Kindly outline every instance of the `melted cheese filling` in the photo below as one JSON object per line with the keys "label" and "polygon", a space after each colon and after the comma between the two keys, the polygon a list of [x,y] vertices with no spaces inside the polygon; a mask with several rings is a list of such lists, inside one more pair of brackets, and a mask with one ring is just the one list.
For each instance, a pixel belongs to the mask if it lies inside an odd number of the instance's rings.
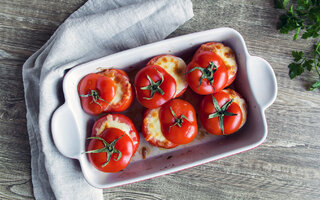
{"label": "melted cheese filling", "polygon": [[161,127],[159,118],[159,114],[160,108],[154,108],[156,109],[152,109],[147,115],[144,120],[147,125],[148,133],[149,133],[146,139],[148,141],[152,139],[157,140],[161,142],[164,142],[168,140],[163,136],[162,130],[161,132]]}
{"label": "melted cheese filling", "polygon": [[106,128],[117,128],[123,131],[131,138],[130,134],[131,130],[131,128],[128,124],[120,122],[118,117],[113,118],[113,116],[112,115],[108,115],[106,120],[105,120],[101,126],[96,128],[97,134],[98,135],[102,133]]}
{"label": "melted cheese filling", "polygon": [[115,87],[116,91],[116,92],[114,97],[110,103],[112,105],[114,105],[118,103],[122,100],[124,94],[123,91],[123,87],[121,83],[122,82],[116,82],[114,79],[116,78],[112,77],[111,78],[114,82]]}
{"label": "melted cheese filling", "polygon": [[158,59],[157,60],[154,64],[154,65],[158,65],[162,67],[164,69],[175,79],[176,83],[176,95],[178,94],[188,86],[185,75],[184,74],[187,66],[184,61],[180,58],[168,55],[167,56],[163,56]]}
{"label": "melted cheese filling", "polygon": [[222,90],[226,93],[230,95],[230,98],[234,99],[234,102],[238,104],[241,110],[243,117],[242,115],[242,119],[239,129],[243,126],[247,119],[247,106],[245,100],[238,95],[240,94],[237,94],[234,90],[228,89],[224,89],[226,90]]}

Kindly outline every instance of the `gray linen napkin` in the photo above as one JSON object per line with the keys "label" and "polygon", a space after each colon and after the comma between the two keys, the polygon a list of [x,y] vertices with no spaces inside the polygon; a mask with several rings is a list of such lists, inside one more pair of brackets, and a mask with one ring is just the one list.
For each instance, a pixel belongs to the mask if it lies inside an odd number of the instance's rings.
{"label": "gray linen napkin", "polygon": [[92,199],[96,200],[103,199],[102,190],[91,187],[85,180],[77,161],[62,156],[55,147],[52,138],[50,128],[50,121],[53,113],[63,102],[61,95],[61,82],[66,70],[82,63],[120,51],[163,39],[178,27],[193,16],[191,0],[151,0],[147,1],[139,0],[89,0],[66,20],[56,31],[43,47],[30,57],[23,66],[23,76],[27,113],[27,125],[31,149],[32,182],[36,199],[82,199]]}

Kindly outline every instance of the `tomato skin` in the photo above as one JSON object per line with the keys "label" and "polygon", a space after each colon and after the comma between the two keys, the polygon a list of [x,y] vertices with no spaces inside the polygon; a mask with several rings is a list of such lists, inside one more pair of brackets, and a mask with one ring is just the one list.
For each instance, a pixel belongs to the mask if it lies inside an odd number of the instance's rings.
{"label": "tomato skin", "polygon": [[[89,114],[96,115],[97,115],[103,112],[114,97],[115,95],[116,89],[112,79],[109,78],[98,74],[92,73],[87,75],[81,79],[78,85],[78,93],[80,97],[81,103],[83,110]],[[97,103],[94,102],[92,96],[83,97],[83,95],[87,95],[91,93],[92,89],[98,92],[98,95],[104,100],[101,100],[97,99]]]}
{"label": "tomato skin", "polygon": [[[179,99],[175,99],[168,102],[161,107],[159,115],[160,116],[161,128],[163,135],[170,141],[176,144],[186,144],[191,142],[196,137],[198,130],[196,115],[196,113],[192,105],[186,101]],[[184,119],[180,127],[177,125],[171,126],[175,124],[176,120],[170,109],[171,108],[175,114],[178,119],[183,115],[189,120]]]}
{"label": "tomato skin", "polygon": [[[219,118],[217,117],[213,117],[215,118],[208,119],[209,115],[216,112],[212,99],[212,95],[208,95],[203,98],[203,99],[200,105],[200,119],[203,126],[209,133],[216,135],[223,135],[221,128],[219,124]],[[232,102],[230,106],[228,107],[227,112],[230,112],[238,115],[233,116],[224,116],[223,122],[224,126],[224,131],[225,135],[228,135],[233,133],[237,131],[240,127],[243,117],[243,113],[240,107],[236,102]],[[220,107],[221,107],[226,103],[231,100],[230,95],[223,91],[221,91],[214,94],[213,95],[216,99]]]}
{"label": "tomato skin", "polygon": [[[124,123],[130,126],[130,130],[131,128],[129,135],[132,140],[133,145],[134,149],[134,153],[136,152],[139,146],[140,142],[140,138],[139,133],[138,133],[134,124],[131,120],[131,119],[126,116],[122,114],[118,114],[114,113],[112,114],[108,114],[101,117],[94,123],[91,134],[92,137],[97,136],[99,136],[104,130],[108,128],[105,123],[106,122],[108,117],[112,119],[112,120],[116,120],[121,123]],[[102,126],[106,126],[104,127],[102,129]],[[103,130],[101,131],[97,132],[99,131],[97,130]]]}
{"label": "tomato skin", "polygon": [[[211,94],[217,92],[221,91],[225,86],[228,80],[228,75],[227,70],[221,58],[216,54],[212,52],[205,51],[197,54],[196,53],[193,59],[188,65],[186,71],[186,78],[189,85],[192,90],[197,93],[203,95]],[[209,64],[209,62],[213,62],[217,67],[216,71],[213,75],[214,81],[212,85],[211,85],[209,80],[205,78],[203,79],[201,84],[199,88],[200,77],[201,77],[203,73],[199,70],[197,69],[189,73],[188,72],[195,67],[207,68]]]}
{"label": "tomato skin", "polygon": [[151,136],[154,135],[150,132],[148,124],[146,118],[150,113],[154,109],[147,109],[144,113],[142,127],[142,133],[147,142],[149,142],[151,145],[162,148],[169,149],[173,148],[178,146],[178,144],[173,143],[170,141],[166,139],[163,141],[161,141]]}
{"label": "tomato skin", "polygon": [[107,106],[104,112],[120,112],[124,111],[129,108],[134,98],[133,86],[130,82],[129,78],[125,71],[119,69],[115,69],[111,68],[112,69],[106,69],[98,73],[98,74],[111,78],[114,82],[114,84],[120,84],[122,89],[122,97],[120,101],[115,103],[116,102],[111,102],[111,104]]}
{"label": "tomato skin", "polygon": [[[154,108],[158,107],[162,105],[174,97],[176,90],[176,85],[175,81],[170,74],[165,71],[162,67],[155,65],[148,65],[140,70],[136,75],[135,78],[135,89],[137,98],[140,103],[145,107],[150,108]],[[151,91],[149,90],[143,90],[140,88],[150,85],[150,81],[148,80],[147,75],[155,82],[161,81],[161,75],[158,73],[161,73],[163,77],[163,81],[159,87],[161,88],[164,93],[162,96],[159,92],[155,92],[153,97],[150,99],[144,99],[146,98],[150,98],[151,96]]]}
{"label": "tomato skin", "polygon": [[[121,138],[115,143],[115,148],[121,152],[122,154],[121,158],[117,161],[114,160],[118,158],[118,153],[113,153],[111,157],[110,162],[104,167],[101,166],[107,161],[107,152],[97,153],[87,153],[90,162],[92,163],[94,167],[101,171],[106,172],[118,172],[127,167],[132,157],[133,153],[133,146],[132,141],[129,136],[119,129],[113,128],[108,128],[103,131],[99,136],[100,137],[110,144],[116,139]],[[95,139],[91,139],[88,146],[88,151],[93,150],[100,149],[104,147],[104,145],[102,141]]]}

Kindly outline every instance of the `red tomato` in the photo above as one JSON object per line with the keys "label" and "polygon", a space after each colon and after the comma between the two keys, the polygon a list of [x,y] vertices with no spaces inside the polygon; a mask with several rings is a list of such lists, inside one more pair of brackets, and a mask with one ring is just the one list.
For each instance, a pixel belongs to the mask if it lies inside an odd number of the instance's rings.
{"label": "red tomato", "polygon": [[[239,104],[239,96],[234,96],[235,92],[230,93],[231,88],[227,90],[224,90],[214,94],[205,96],[202,101],[200,107],[200,119],[203,126],[209,133],[216,135],[228,135],[233,133],[237,131],[243,124],[243,119],[246,119],[246,112],[240,107],[246,107]],[[237,98],[237,101],[234,99]]]}
{"label": "red tomato", "polygon": [[148,65],[140,70],[135,77],[135,88],[137,96],[138,101],[145,107],[150,108],[155,108],[160,106],[165,103],[169,100],[174,97],[176,90],[176,85],[175,81],[170,74],[165,71],[162,67],[154,65]]}
{"label": "red tomato", "polygon": [[133,95],[134,95],[132,86],[129,80],[129,78],[127,74],[122,70],[118,69],[105,69],[104,71],[97,73],[99,74],[108,77],[113,80],[116,90],[115,96],[114,98],[106,108],[104,111],[107,112],[121,112],[127,109],[131,104],[133,100]]}
{"label": "red tomato", "polygon": [[[98,137],[88,138],[91,139],[89,143],[87,152],[89,160],[94,166],[96,168],[101,171],[106,172],[117,172],[125,168],[129,163],[133,155],[133,146],[132,141],[129,136],[119,129],[115,128],[107,128]],[[100,152],[95,153],[97,149]]]}
{"label": "red tomato", "polygon": [[[225,86],[226,87],[228,86],[235,80],[238,68],[236,58],[234,53],[232,49],[229,47],[221,43],[215,42],[207,42],[209,43],[202,44],[198,50],[196,51],[195,55],[202,52],[207,51],[212,52],[216,52],[221,58],[225,64],[226,67],[228,72],[228,81]],[[232,61],[234,62],[229,62]]]}
{"label": "red tomato", "polygon": [[[118,128],[125,132],[128,136],[129,135],[132,140],[133,145],[134,149],[134,153],[136,152],[139,146],[140,141],[140,137],[133,123],[130,118],[126,117],[125,115],[119,114],[108,114],[101,117],[95,122],[93,126],[91,135],[92,137],[97,136],[99,136],[105,129],[110,128]],[[114,125],[119,125],[117,126]]]}
{"label": "red tomato", "polygon": [[162,132],[166,139],[176,144],[186,144],[191,142],[195,137],[197,135],[198,129],[195,110],[191,104],[186,101],[179,99],[175,99],[168,102],[161,107],[159,115],[161,126]]}
{"label": "red tomato", "polygon": [[192,60],[187,67],[186,72],[186,78],[189,85],[192,90],[197,93],[203,95],[211,94],[222,90],[225,86],[228,80],[228,75],[227,70],[223,62],[220,57],[216,54],[211,52],[201,52],[203,53],[196,54]]}
{"label": "red tomato", "polygon": [[159,112],[160,108],[156,108],[152,109],[148,109],[144,114],[142,126],[142,132],[145,139],[148,142],[152,145],[155,146],[168,149],[178,146],[177,144],[173,143],[165,138],[162,133],[159,118]]}
{"label": "red tomato", "polygon": [[78,85],[78,91],[80,98],[82,107],[84,111],[88,113],[93,115],[97,115],[104,111],[110,103],[114,97],[116,92],[116,89],[113,80],[107,77],[97,74],[93,73],[87,75],[83,78],[81,80]]}

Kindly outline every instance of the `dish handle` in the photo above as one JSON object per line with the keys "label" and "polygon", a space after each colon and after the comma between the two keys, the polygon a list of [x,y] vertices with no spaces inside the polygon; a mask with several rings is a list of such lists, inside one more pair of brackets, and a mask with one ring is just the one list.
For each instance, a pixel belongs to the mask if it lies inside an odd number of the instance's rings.
{"label": "dish handle", "polygon": [[79,135],[77,131],[77,126],[72,113],[67,104],[65,103],[57,109],[54,113],[52,117],[51,124],[51,129],[54,142],[58,150],[65,156],[71,158],[78,158],[80,154],[80,140]]}
{"label": "dish handle", "polygon": [[248,62],[248,67],[247,69],[248,77],[251,87],[253,93],[259,105],[264,109],[268,108],[275,100],[277,95],[277,83],[275,74],[270,64],[265,60],[259,57],[254,56],[250,56]]}

